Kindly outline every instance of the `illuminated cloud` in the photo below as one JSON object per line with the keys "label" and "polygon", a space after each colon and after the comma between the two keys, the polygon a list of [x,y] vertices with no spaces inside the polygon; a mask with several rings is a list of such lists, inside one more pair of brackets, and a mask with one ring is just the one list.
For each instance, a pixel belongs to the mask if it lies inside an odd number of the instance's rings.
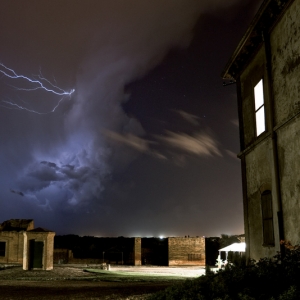
{"label": "illuminated cloud", "polygon": [[147,154],[156,158],[166,160],[167,158],[166,156],[156,150],[154,150],[151,146],[159,144],[157,143],[159,142],[146,140],[138,136],[131,134],[127,134],[123,135],[115,132],[106,130],[102,132],[108,137],[116,142],[136,150],[137,151]]}
{"label": "illuminated cloud", "polygon": [[238,127],[239,126],[239,122],[238,119],[234,119],[230,121],[232,124]]}
{"label": "illuminated cloud", "polygon": [[130,133],[125,135],[119,134],[119,133],[107,130],[105,131],[103,131],[105,135],[117,142],[121,143],[134,149],[141,152],[148,152],[149,150],[149,143],[153,143],[154,142],[147,141],[144,139],[134,135]]}
{"label": "illuminated cloud", "polygon": [[232,151],[227,149],[228,150],[225,150],[227,154],[231,157],[236,160],[238,160],[237,154],[236,153]]}
{"label": "illuminated cloud", "polygon": [[191,124],[196,126],[200,124],[199,123],[200,117],[197,116],[186,112],[181,110],[172,110],[178,114],[185,120]]}
{"label": "illuminated cloud", "polygon": [[[60,157],[61,161],[56,163],[48,161],[34,162],[25,169],[17,182],[17,186],[32,204],[38,202],[45,197],[50,194],[52,198],[59,199],[62,203],[72,205],[85,205],[89,202],[99,198],[104,188],[104,177],[108,174],[108,169],[103,160],[99,158],[99,153],[95,152],[91,153],[85,150],[71,156]],[[46,203],[48,205],[44,206],[44,204],[38,205],[43,209],[51,206]]]}
{"label": "illuminated cloud", "polygon": [[43,201],[39,200],[35,195],[28,194],[24,197],[26,202],[34,205],[40,209],[44,211],[51,211],[53,210],[50,204],[50,202],[47,198]]}
{"label": "illuminated cloud", "polygon": [[216,155],[218,156],[222,156],[220,151],[218,148],[218,142],[206,133],[198,133],[192,136],[184,133],[176,133],[168,131],[166,136],[163,137],[157,136],[158,139],[165,144],[177,150],[180,150],[192,154],[202,156],[212,156]]}

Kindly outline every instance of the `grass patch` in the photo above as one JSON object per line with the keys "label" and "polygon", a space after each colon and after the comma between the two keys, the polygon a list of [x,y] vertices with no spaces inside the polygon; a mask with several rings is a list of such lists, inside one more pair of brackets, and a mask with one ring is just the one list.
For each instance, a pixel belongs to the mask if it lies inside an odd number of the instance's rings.
{"label": "grass patch", "polygon": [[153,273],[149,273],[124,271],[120,272],[116,271],[109,271],[98,269],[84,269],[85,272],[89,272],[94,274],[102,281],[110,281],[133,282],[162,282],[179,281],[183,281],[187,278],[186,277],[175,275],[170,275]]}

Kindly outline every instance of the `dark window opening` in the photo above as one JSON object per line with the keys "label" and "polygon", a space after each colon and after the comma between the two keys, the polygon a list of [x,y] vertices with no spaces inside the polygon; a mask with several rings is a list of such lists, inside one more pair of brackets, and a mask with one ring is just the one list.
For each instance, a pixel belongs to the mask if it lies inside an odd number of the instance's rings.
{"label": "dark window opening", "polygon": [[6,242],[0,242],[0,257],[5,257]]}
{"label": "dark window opening", "polygon": [[269,190],[262,192],[261,199],[263,228],[263,245],[266,246],[274,246],[275,243],[274,238],[273,218],[272,199],[272,195],[270,190]]}

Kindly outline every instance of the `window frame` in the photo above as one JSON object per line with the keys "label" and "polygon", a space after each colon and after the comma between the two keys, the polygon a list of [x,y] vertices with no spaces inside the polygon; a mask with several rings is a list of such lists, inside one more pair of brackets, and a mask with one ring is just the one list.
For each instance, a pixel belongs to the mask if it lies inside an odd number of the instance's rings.
{"label": "window frame", "polygon": [[[255,131],[255,136],[258,137],[260,136],[267,131],[266,112],[266,96],[264,86],[264,81],[265,81],[263,76],[260,76],[258,81],[253,85],[253,105],[254,111]],[[256,87],[261,83],[262,95],[262,103],[260,106],[256,107],[256,102],[255,91]],[[261,113],[263,113],[263,127],[264,125],[263,131],[258,132],[258,119],[259,121],[258,115],[259,111]]]}
{"label": "window frame", "polygon": [[263,242],[263,246],[270,247],[274,247],[275,245],[274,230],[273,207],[272,194],[271,190],[265,190],[261,195],[261,203],[262,223],[262,230]]}

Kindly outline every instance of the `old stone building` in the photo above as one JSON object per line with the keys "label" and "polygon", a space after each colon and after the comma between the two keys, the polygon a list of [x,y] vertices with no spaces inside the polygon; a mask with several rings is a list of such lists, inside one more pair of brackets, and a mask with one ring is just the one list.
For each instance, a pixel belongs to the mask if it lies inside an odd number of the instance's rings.
{"label": "old stone building", "polygon": [[300,0],[265,0],[225,68],[223,78],[236,82],[237,88],[241,152],[237,155],[241,159],[243,190],[244,213],[246,240],[246,253],[248,258],[256,259],[273,256],[280,250],[280,240],[288,240],[293,244],[298,244],[300,240],[299,222],[300,206],[300,102]]}
{"label": "old stone building", "polygon": [[51,231],[41,228],[34,228],[34,221],[31,219],[11,219],[0,224],[0,263],[9,264],[22,264],[24,270],[34,269],[49,270],[53,269],[53,259],[54,237],[55,233]]}

